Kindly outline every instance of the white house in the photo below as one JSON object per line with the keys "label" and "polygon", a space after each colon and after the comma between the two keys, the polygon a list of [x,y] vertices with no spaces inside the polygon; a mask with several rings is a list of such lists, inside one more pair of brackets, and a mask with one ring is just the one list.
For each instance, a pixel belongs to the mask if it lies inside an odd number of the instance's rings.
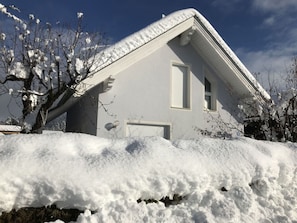
{"label": "white house", "polygon": [[49,115],[50,119],[67,110],[67,131],[87,133],[103,137],[147,136],[158,135],[168,139],[189,138],[195,138],[197,134],[210,132],[214,134],[239,133],[243,127],[238,116],[239,111],[238,106],[242,99],[254,98],[257,102],[262,103],[270,100],[270,96],[257,82],[252,75],[204,17],[194,9],[188,9],[175,12],[167,16],[105,50],[100,56],[98,61],[99,71],[80,84],[79,91],[64,100],[62,106],[51,111]]}

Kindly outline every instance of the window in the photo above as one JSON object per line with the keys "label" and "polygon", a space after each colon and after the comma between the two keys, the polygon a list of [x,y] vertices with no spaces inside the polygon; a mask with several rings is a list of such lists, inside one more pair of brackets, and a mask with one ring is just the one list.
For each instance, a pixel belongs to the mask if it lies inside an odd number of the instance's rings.
{"label": "window", "polygon": [[216,108],[215,104],[216,106],[214,91],[214,87],[212,83],[206,78],[204,80],[204,84],[205,92],[204,90],[205,98],[205,108],[211,110],[215,110]]}
{"label": "window", "polygon": [[184,65],[180,65],[174,64],[172,65],[171,86],[171,106],[175,108],[190,108],[190,91],[189,87],[190,85],[190,81],[189,68]]}

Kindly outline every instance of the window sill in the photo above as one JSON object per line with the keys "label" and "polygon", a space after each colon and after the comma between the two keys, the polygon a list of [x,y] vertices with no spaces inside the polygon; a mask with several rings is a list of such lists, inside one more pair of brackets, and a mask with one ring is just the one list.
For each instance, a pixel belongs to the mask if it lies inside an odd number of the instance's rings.
{"label": "window sill", "polygon": [[189,108],[184,108],[174,107],[170,107],[171,109],[178,110],[186,111],[190,111],[193,109]]}

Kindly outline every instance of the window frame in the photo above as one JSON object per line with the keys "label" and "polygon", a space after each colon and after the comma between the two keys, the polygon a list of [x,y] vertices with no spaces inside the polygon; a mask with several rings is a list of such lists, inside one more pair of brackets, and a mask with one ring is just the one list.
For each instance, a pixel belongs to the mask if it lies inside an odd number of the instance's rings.
{"label": "window frame", "polygon": [[[192,102],[192,91],[191,87],[192,83],[191,71],[191,67],[189,64],[185,64],[180,62],[174,62],[171,62],[170,71],[170,108],[174,109],[191,110]],[[174,89],[173,85],[174,77],[174,67],[180,67],[186,69],[186,75],[187,75],[186,79],[186,83],[183,83],[183,85],[186,84],[186,91],[185,95],[187,96],[181,96],[186,98],[183,102],[183,106],[178,106],[174,104]]]}
{"label": "window frame", "polygon": [[[204,92],[204,110],[211,111],[217,111],[217,86],[216,81],[212,74],[206,69],[205,69],[203,82]],[[210,85],[210,91],[206,91],[206,81],[208,81]],[[210,97],[210,99],[206,101],[206,97]],[[210,104],[209,102],[210,100]]]}

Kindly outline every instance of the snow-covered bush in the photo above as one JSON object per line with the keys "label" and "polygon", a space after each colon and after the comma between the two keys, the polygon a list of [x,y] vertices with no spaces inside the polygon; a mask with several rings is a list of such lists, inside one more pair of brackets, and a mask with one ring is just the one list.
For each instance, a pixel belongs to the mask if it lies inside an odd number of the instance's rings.
{"label": "snow-covered bush", "polygon": [[267,103],[263,105],[258,104],[256,100],[246,101],[244,106],[241,107],[246,116],[245,127],[245,135],[251,137],[258,139],[274,141],[288,141],[297,142],[297,73],[297,62],[296,57],[293,61],[292,68],[288,72],[285,79],[286,83],[285,89],[281,90],[278,90],[279,88],[275,86],[271,86],[274,90],[270,92],[277,94],[272,103]]}
{"label": "snow-covered bush", "polygon": [[275,141],[290,141],[297,142],[297,93],[297,89],[289,89],[291,90],[280,93],[274,103],[266,107],[259,116],[253,117],[248,117],[246,120],[245,133],[247,136],[251,136],[255,138],[260,139]]}

